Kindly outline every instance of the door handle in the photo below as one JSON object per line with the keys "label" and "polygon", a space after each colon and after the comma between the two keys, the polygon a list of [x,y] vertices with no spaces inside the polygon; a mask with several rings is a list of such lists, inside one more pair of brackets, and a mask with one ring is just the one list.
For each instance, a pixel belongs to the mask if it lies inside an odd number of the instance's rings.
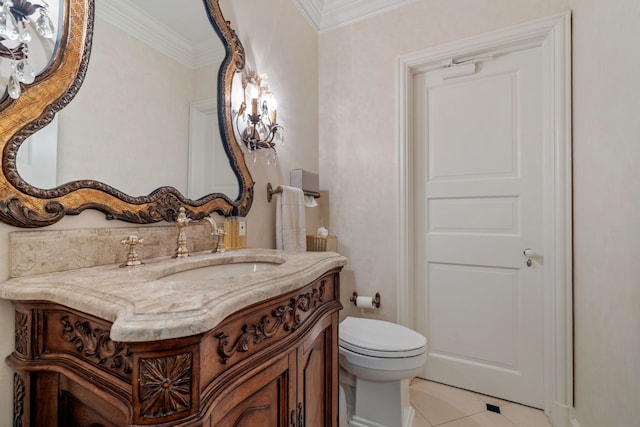
{"label": "door handle", "polygon": [[523,254],[527,259],[526,263],[528,267],[531,267],[533,263],[532,259],[530,258],[535,257],[539,256],[537,255],[539,254],[532,249],[530,248],[526,248],[523,250]]}

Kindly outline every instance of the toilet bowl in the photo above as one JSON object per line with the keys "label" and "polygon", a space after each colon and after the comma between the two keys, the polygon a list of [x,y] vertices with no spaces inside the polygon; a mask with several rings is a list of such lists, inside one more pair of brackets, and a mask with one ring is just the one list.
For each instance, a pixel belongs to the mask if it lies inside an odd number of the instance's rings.
{"label": "toilet bowl", "polygon": [[379,320],[347,317],[339,325],[339,336],[340,382],[347,396],[353,397],[347,401],[347,416],[350,427],[411,427],[414,411],[409,402],[409,383],[412,378],[421,372],[426,361],[426,338],[420,334],[400,325]]}

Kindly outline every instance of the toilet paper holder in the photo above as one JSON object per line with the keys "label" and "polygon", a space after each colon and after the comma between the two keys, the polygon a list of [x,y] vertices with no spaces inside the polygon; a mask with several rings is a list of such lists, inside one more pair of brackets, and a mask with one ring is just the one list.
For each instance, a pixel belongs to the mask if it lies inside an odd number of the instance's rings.
{"label": "toilet paper holder", "polygon": [[[375,296],[372,301],[375,308],[380,308],[381,302],[380,292],[376,292]],[[356,291],[355,290],[349,300],[351,302],[357,307],[356,301],[358,297],[358,295]]]}

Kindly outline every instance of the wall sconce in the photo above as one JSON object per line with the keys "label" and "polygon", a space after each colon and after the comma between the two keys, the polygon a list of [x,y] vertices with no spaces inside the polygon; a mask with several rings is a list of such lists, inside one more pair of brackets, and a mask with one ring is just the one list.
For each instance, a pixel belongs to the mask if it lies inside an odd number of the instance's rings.
{"label": "wall sconce", "polygon": [[[7,92],[11,98],[18,99],[21,93],[21,83],[30,84],[34,82],[36,73],[32,64],[29,60],[29,44],[32,40],[31,28],[35,28],[38,35],[44,39],[51,39],[55,36],[53,24],[48,15],[48,4],[43,0],[43,5],[25,0],[0,0],[0,59],[10,61],[11,72],[7,86]],[[35,22],[29,17],[39,12]]]}
{"label": "wall sconce", "polygon": [[[253,152],[254,163],[257,158],[256,152],[261,149],[265,149],[268,164],[275,164],[277,161],[276,142],[284,144],[284,128],[277,123],[277,102],[266,81],[266,74],[257,75],[249,69],[243,80],[244,99],[238,111],[234,112],[236,130],[248,152]],[[240,122],[244,123],[244,129],[240,131]]]}

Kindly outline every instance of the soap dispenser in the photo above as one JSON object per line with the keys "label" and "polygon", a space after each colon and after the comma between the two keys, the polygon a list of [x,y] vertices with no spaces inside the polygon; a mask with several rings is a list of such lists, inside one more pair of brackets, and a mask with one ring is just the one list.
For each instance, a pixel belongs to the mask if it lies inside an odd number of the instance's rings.
{"label": "soap dispenser", "polygon": [[237,236],[236,243],[238,249],[247,247],[247,222],[245,217],[236,217],[237,228],[236,226],[237,232]]}
{"label": "soap dispenser", "polygon": [[224,223],[224,229],[225,233],[224,238],[224,244],[226,248],[231,250],[236,248],[235,245],[235,234],[234,229],[235,221],[235,217],[231,216],[225,218]]}
{"label": "soap dispenser", "polygon": [[224,224],[225,236],[224,241],[226,249],[236,249],[245,248],[247,245],[247,222],[245,217],[238,216],[236,210],[234,210],[233,215],[229,217],[225,218]]}

